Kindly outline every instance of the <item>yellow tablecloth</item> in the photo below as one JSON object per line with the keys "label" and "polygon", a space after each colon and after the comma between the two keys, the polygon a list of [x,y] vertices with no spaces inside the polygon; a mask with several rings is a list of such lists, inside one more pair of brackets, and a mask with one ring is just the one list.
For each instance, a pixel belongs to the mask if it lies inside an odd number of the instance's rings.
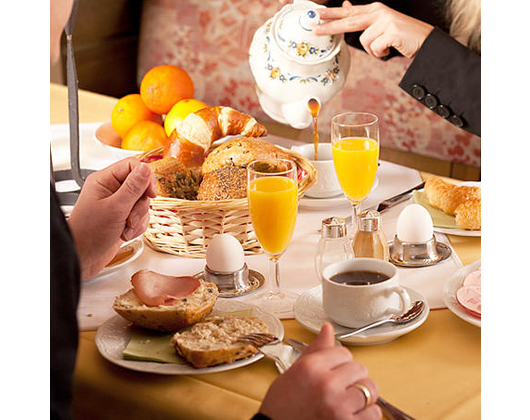
{"label": "yellow tablecloth", "polygon": [[[159,419],[248,419],[256,412],[269,386],[278,374],[272,362],[265,359],[243,368],[214,374],[190,376],[166,376],[129,371],[108,362],[100,356],[94,343],[95,331],[81,332],[75,378],[74,415],[80,419],[114,419],[125,418],[129,420],[150,418]],[[371,376],[379,385],[381,394],[389,401],[417,419],[480,419],[481,331],[457,317],[447,309],[432,311],[426,322],[415,331],[387,344],[365,347],[350,347],[353,357],[367,366]],[[92,122],[108,120],[117,99],[89,92],[79,91],[79,108],[80,122]],[[67,91],[65,87],[52,84],[50,88],[51,110],[51,124],[68,123]],[[448,236],[463,264],[468,264],[480,258],[481,238]],[[283,321],[286,336],[310,342],[315,336],[293,320]]]}

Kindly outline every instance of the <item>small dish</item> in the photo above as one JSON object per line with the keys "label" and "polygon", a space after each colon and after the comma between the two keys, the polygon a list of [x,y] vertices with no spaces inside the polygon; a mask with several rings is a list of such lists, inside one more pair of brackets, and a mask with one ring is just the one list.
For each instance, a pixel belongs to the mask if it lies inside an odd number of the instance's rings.
{"label": "small dish", "polygon": [[89,279],[85,280],[85,282],[91,280],[104,276],[130,263],[138,258],[141,254],[143,250],[144,246],[143,239],[140,237],[128,242],[124,243],[121,247],[114,259],[102,270],[95,276]]}
{"label": "small dish", "polygon": [[98,127],[94,133],[94,138],[95,142],[105,149],[114,159],[119,160],[132,156],[135,156],[142,153],[141,151],[127,150],[120,147],[121,143],[121,139],[118,135],[114,130],[110,121],[107,121]]}
{"label": "small dish", "polygon": [[472,314],[461,305],[458,302],[456,298],[456,293],[461,286],[462,288],[462,282],[467,275],[473,271],[479,268],[481,264],[481,260],[478,260],[457,270],[452,276],[448,278],[444,285],[443,296],[443,300],[449,310],[466,322],[481,328],[481,318],[478,317]]}
{"label": "small dish", "polygon": [[[403,287],[409,294],[411,301],[421,300],[425,305],[423,312],[414,320],[409,323],[400,325],[394,324],[386,324],[366,331],[357,335],[345,338],[340,340],[343,344],[361,346],[373,345],[386,343],[394,340],[401,336],[410,332],[417,328],[424,323],[428,316],[429,312],[429,306],[425,297],[415,290],[405,287]],[[345,332],[350,330],[331,321],[324,312],[322,304],[322,289],[320,285],[307,291],[300,296],[294,306],[294,312],[296,320],[307,329],[312,332],[318,334],[324,322],[327,321],[333,325],[336,333]]]}
{"label": "small dish", "polygon": [[[340,194],[335,197],[325,198],[311,198],[304,196],[299,201],[299,207],[303,208],[314,209],[327,209],[336,207],[347,206],[351,206],[349,201],[345,195],[341,192]],[[379,180],[376,175],[371,191],[372,192],[377,188],[379,184]]]}
{"label": "small dish", "polygon": [[[108,320],[98,329],[95,340],[98,350],[103,357],[112,363],[131,370],[168,375],[201,374],[218,372],[230,370],[251,364],[263,358],[262,354],[258,353],[250,357],[229,364],[225,364],[204,368],[195,368],[189,364],[160,363],[158,362],[127,360],[123,358],[122,352],[127,347],[132,333],[132,324],[117,314]],[[218,300],[213,307],[212,315],[251,309],[252,315],[257,317],[267,324],[270,333],[281,339],[284,337],[284,329],[280,319],[256,306],[233,300]]]}

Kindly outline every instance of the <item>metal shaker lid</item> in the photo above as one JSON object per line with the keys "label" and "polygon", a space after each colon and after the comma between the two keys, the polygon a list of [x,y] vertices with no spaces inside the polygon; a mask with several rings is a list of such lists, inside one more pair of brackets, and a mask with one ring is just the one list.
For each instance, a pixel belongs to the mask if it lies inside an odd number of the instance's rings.
{"label": "metal shaker lid", "polygon": [[358,218],[358,230],[362,231],[371,232],[376,231],[382,228],[382,220],[381,215],[378,211],[374,210],[366,210],[359,213]]}
{"label": "metal shaker lid", "polygon": [[331,217],[326,219],[322,220],[322,237],[327,238],[341,238],[346,236],[346,222],[344,218],[338,217]]}

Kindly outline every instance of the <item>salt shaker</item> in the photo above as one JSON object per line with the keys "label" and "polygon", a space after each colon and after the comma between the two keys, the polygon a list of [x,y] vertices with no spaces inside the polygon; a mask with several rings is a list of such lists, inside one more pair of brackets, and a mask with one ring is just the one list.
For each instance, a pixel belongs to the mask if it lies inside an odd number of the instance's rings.
{"label": "salt shaker", "polygon": [[355,257],[360,257],[375,258],[387,261],[389,258],[389,245],[382,228],[382,219],[380,213],[374,210],[366,210],[358,214],[357,231],[353,240],[353,250]]}
{"label": "salt shaker", "polygon": [[336,217],[333,217],[322,220],[322,226],[321,237],[319,241],[315,258],[315,269],[320,280],[323,269],[330,264],[335,262],[353,258],[352,245],[346,234],[346,223],[344,218]]}

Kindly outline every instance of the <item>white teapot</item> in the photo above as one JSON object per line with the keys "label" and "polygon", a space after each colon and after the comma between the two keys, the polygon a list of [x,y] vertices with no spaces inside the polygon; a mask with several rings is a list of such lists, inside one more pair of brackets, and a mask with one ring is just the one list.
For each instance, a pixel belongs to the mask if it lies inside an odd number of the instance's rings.
{"label": "white teapot", "polygon": [[350,65],[350,55],[342,34],[329,36],[316,36],[311,29],[321,22],[316,9],[325,7],[309,1],[303,0],[294,0],[293,4],[287,4],[255,32],[249,51],[249,62],[256,85],[257,94],[262,109],[273,119],[299,129],[308,127],[313,119],[308,107],[309,100],[316,99],[320,106],[334,96],[344,86]]}

